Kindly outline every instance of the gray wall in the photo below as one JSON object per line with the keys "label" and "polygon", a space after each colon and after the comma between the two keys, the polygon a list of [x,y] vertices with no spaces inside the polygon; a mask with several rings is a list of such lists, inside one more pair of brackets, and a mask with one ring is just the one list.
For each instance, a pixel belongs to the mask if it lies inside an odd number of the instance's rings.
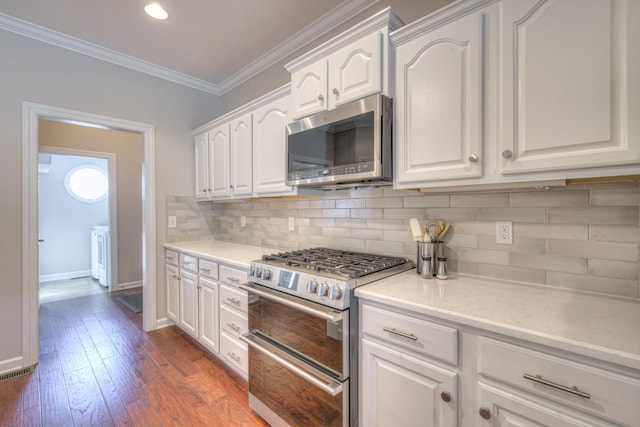
{"label": "gray wall", "polygon": [[38,174],[39,237],[44,240],[39,246],[39,272],[41,279],[56,280],[60,278],[72,278],[90,275],[91,263],[90,229],[96,225],[105,225],[109,224],[108,197],[91,204],[76,199],[69,194],[65,186],[65,178],[68,172],[77,166],[86,165],[96,166],[108,174],[108,163],[106,159],[61,155],[52,155],[49,173]]}
{"label": "gray wall", "polygon": [[23,332],[20,327],[22,316],[22,191],[21,187],[22,173],[21,135],[22,129],[22,104],[26,101],[151,124],[156,126],[156,158],[157,224],[158,302],[157,311],[160,317],[165,311],[164,272],[161,246],[165,241],[165,195],[192,195],[194,185],[191,129],[222,113],[217,97],[11,33],[0,30],[0,43],[2,95],[0,99],[0,192],[2,199],[0,206],[0,269],[3,273],[0,283],[0,324],[16,326],[0,329],[0,363],[21,356]]}

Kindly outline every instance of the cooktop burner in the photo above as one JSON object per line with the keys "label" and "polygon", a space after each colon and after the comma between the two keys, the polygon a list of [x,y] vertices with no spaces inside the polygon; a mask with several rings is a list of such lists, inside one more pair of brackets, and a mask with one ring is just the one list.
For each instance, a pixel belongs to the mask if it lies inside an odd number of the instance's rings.
{"label": "cooktop burner", "polygon": [[393,257],[324,248],[312,248],[263,256],[262,260],[267,263],[323,273],[338,275],[349,278],[358,278],[411,262],[405,258]]}

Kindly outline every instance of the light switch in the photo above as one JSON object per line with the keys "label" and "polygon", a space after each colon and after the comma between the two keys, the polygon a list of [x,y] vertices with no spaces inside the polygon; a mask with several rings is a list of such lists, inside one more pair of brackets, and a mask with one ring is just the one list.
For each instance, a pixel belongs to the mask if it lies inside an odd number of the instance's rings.
{"label": "light switch", "polygon": [[167,227],[171,228],[175,228],[177,225],[177,220],[176,216],[168,216]]}

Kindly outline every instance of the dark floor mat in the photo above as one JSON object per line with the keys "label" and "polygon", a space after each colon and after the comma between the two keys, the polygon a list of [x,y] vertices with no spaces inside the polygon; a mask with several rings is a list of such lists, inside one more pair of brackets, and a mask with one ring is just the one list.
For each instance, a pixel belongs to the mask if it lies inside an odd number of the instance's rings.
{"label": "dark floor mat", "polygon": [[135,313],[139,313],[143,311],[143,293],[135,293],[137,294],[132,294],[124,296],[120,296],[115,298],[120,302],[126,306]]}

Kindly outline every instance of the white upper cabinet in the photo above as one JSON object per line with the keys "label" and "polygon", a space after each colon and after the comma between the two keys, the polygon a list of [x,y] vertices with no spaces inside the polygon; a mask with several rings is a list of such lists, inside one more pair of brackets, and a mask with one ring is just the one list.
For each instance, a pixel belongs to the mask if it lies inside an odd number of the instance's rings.
{"label": "white upper cabinet", "polygon": [[388,37],[389,32],[404,25],[391,9],[387,8],[375,15],[325,43],[285,66],[291,74],[291,104],[290,119],[301,118],[377,92],[392,96],[388,70],[390,53]]}
{"label": "white upper cabinet", "polygon": [[250,196],[252,193],[252,115],[249,113],[231,121],[230,126],[230,140],[231,154],[230,158],[231,176],[231,190],[230,194],[233,196]]}
{"label": "white upper cabinet", "polygon": [[229,132],[229,124],[226,123],[209,131],[209,160],[211,180],[211,197],[214,198],[218,197],[227,198],[231,197],[230,178],[230,155]]}
{"label": "white upper cabinet", "polygon": [[195,197],[198,199],[204,199],[208,198],[211,190],[209,175],[210,173],[209,169],[208,148],[208,132],[202,132],[194,136],[195,166]]}
{"label": "white upper cabinet", "polygon": [[[638,130],[638,81],[640,74],[637,43],[639,15],[637,1],[613,0],[586,1],[582,0],[510,0],[502,3],[502,22],[503,36],[501,40],[502,71],[501,128],[502,146],[501,172],[505,174],[631,164],[640,162],[640,144]],[[636,32],[636,39],[631,36],[632,30]]]}
{"label": "white upper cabinet", "polygon": [[476,12],[435,29],[404,40],[395,49],[395,117],[396,183],[410,187],[426,181],[481,177],[483,172],[483,59],[484,41],[483,37],[485,16],[484,12]]}
{"label": "white upper cabinet", "polygon": [[285,194],[293,192],[293,187],[286,185],[286,148],[287,136],[286,132],[287,114],[290,103],[290,97],[286,96],[275,100],[253,111],[253,124],[254,134],[253,143],[254,165],[254,191],[257,196],[262,196],[272,194]]}

